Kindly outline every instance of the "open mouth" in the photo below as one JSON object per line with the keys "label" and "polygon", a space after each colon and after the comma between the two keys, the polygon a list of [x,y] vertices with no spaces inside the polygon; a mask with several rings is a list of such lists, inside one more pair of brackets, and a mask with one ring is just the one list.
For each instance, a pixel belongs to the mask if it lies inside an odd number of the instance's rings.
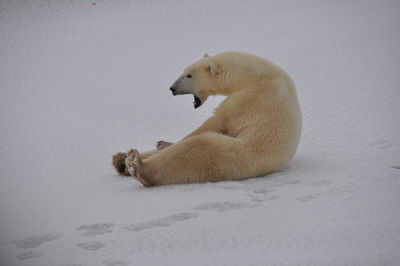
{"label": "open mouth", "polygon": [[193,101],[194,107],[195,109],[201,106],[202,103],[200,99],[194,95],[194,103]]}
{"label": "open mouth", "polygon": [[172,93],[174,96],[179,95],[189,94],[193,94],[194,98],[193,104],[195,109],[201,106],[202,104],[202,103],[201,99],[192,93],[190,92],[182,92],[178,91],[178,93],[175,88],[171,87],[170,89],[172,92]]}

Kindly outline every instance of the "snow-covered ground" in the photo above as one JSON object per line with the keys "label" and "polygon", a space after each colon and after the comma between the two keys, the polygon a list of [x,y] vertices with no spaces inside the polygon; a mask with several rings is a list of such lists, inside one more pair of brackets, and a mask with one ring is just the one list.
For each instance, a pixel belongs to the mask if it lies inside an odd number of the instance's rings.
{"label": "snow-covered ground", "polygon": [[[121,1],[0,1],[0,266],[131,265],[400,265],[400,25],[398,1]],[[185,66],[202,57],[205,52],[212,54],[232,50],[248,52],[270,59],[285,69],[296,82],[303,113],[304,129],[300,147],[293,161],[283,172],[244,181],[145,188],[131,178],[117,176],[111,165],[111,154],[133,147],[142,151],[151,149],[157,140],[177,141],[207,118],[223,98],[214,97],[197,110],[193,109],[191,96],[172,97],[168,88]]]}

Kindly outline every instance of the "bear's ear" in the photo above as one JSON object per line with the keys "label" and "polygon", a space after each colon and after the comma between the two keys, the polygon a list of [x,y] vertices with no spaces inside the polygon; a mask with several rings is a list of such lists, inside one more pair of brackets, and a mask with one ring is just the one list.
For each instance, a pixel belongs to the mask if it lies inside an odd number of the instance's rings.
{"label": "bear's ear", "polygon": [[214,76],[220,73],[218,66],[211,62],[208,65],[208,71]]}
{"label": "bear's ear", "polygon": [[208,53],[205,53],[203,57],[204,58],[205,58],[209,57]]}

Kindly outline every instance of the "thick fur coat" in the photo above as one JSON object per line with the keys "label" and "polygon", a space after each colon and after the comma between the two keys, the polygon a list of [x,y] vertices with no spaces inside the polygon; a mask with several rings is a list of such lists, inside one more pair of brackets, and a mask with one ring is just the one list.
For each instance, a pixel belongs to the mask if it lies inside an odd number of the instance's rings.
{"label": "thick fur coat", "polygon": [[127,153],[118,153],[113,156],[113,165],[120,174],[134,176],[145,186],[187,183],[210,182],[241,179],[264,175],[282,169],[295,154],[300,139],[302,123],[300,110],[295,87],[291,79],[284,71],[274,64],[262,58],[248,54],[236,52],[227,52],[212,56],[205,55],[202,59],[186,68],[183,73],[170,88],[174,95],[187,94],[194,94],[194,108],[200,107],[210,95],[226,95],[227,97],[214,112],[215,113],[197,129],[175,144],[163,141],[157,142],[157,150],[139,154],[137,150],[132,149]]}

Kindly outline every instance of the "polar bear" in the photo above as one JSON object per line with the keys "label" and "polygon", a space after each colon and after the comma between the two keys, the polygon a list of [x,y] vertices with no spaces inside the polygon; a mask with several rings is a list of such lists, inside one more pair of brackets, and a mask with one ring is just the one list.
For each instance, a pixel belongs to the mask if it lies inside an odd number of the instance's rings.
{"label": "polar bear", "polygon": [[132,175],[145,186],[190,183],[213,182],[227,180],[235,180],[261,176],[282,169],[294,155],[299,143],[302,125],[301,113],[294,84],[289,76],[280,68],[274,64],[260,57],[240,52],[227,52],[212,56],[205,55],[202,59],[187,67],[170,88],[173,95],[194,94],[194,108],[200,107],[210,95],[224,95],[228,97],[215,110],[212,116],[199,127],[180,141],[175,144],[163,141],[158,141],[156,150],[140,154],[137,150],[132,149],[127,153],[118,153],[113,156],[113,164],[118,173],[122,175]]}

